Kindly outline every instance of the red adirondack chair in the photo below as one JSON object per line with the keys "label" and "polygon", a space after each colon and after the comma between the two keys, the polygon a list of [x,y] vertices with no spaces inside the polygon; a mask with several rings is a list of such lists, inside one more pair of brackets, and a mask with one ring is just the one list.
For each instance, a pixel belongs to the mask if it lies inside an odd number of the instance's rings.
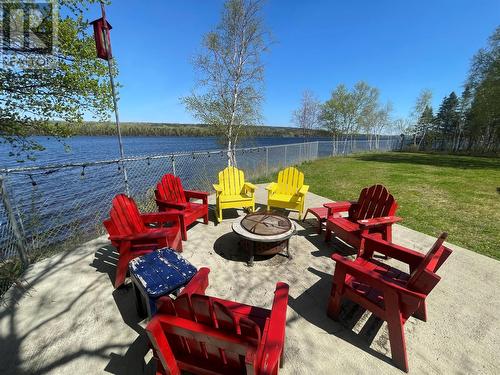
{"label": "red adirondack chair", "polygon": [[[170,174],[165,174],[157,185],[155,192],[157,206],[160,212],[166,212],[174,210],[178,211],[181,216],[181,232],[183,240],[187,240],[187,227],[200,218],[203,218],[203,223],[208,224],[208,193],[204,192],[188,190],[184,190],[180,178]],[[190,199],[201,199],[202,203],[191,202]]]}
{"label": "red adirondack chair", "polygon": [[[440,280],[436,272],[453,251],[442,245],[448,235],[443,232],[426,255],[388,242],[371,236],[366,238],[364,253],[353,261],[336,254],[332,254],[332,259],[336,261],[332,288],[328,308],[328,315],[337,320],[340,312],[342,298],[346,298],[358,304],[378,317],[387,322],[392,355],[392,359],[396,366],[404,371],[408,371],[408,363],[404,332],[404,324],[411,315],[426,322],[427,318],[425,299]],[[409,265],[410,275],[376,260],[372,257],[375,250]]]}
{"label": "red adirondack chair", "polygon": [[[370,234],[375,234],[390,242],[392,241],[392,225],[402,219],[394,216],[398,206],[394,198],[383,185],[374,185],[368,188],[364,188],[361,192],[357,202],[338,202],[323,204],[328,210],[326,225],[325,241],[330,241],[332,232],[338,237],[358,250],[362,251],[363,235]],[[342,218],[338,213],[348,211],[348,216]]]}
{"label": "red adirondack chair", "polygon": [[[182,251],[182,243],[180,233],[180,222],[179,215],[174,213],[162,213],[140,214],[140,213],[133,199],[123,194],[119,194],[112,200],[112,208],[110,212],[110,218],[103,223],[108,232],[110,240],[113,246],[117,248],[119,256],[115,280],[115,288],[119,287],[125,280],[128,268],[128,263],[136,257],[150,252],[154,250],[168,246],[180,252]],[[149,227],[150,224],[162,225],[159,227]],[[172,226],[166,227],[162,226],[168,223]]]}
{"label": "red adirondack chair", "polygon": [[173,301],[168,297],[161,297],[159,311],[148,324],[146,329],[152,345],[157,364],[157,374],[181,374],[181,370],[196,374],[263,374],[276,375],[283,362],[283,356],[288,295],[288,284],[277,282],[272,309],[270,310],[204,295],[208,283],[209,268],[201,268],[177,298]]}

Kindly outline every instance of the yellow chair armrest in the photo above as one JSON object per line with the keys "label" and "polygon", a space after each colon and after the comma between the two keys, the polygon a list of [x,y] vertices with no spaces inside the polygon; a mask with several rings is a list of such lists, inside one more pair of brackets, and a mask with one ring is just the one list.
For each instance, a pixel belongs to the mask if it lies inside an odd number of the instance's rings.
{"label": "yellow chair armrest", "polygon": [[223,191],[222,185],[221,187],[219,184],[213,184],[213,187],[216,192],[216,195],[220,195]]}
{"label": "yellow chair armrest", "polygon": [[244,188],[251,191],[252,192],[254,192],[256,188],[256,186],[254,184],[247,182],[244,183]]}
{"label": "yellow chair armrest", "polygon": [[266,188],[269,192],[274,193],[276,191],[277,187],[277,183],[273,182],[269,184]]}
{"label": "yellow chair armrest", "polygon": [[297,194],[303,196],[305,196],[307,194],[309,187],[309,185],[302,185]]}

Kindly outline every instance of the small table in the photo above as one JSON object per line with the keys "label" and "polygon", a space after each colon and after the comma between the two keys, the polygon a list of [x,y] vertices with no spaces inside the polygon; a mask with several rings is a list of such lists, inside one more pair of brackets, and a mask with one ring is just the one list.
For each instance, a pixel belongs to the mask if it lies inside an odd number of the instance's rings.
{"label": "small table", "polygon": [[145,316],[145,312],[150,319],[156,312],[156,300],[162,296],[171,294],[177,291],[188,283],[198,270],[193,265],[179,255],[175,250],[168,248],[164,248],[136,258],[129,262],[130,275],[132,280],[137,303],[138,312],[140,316]]}
{"label": "small table", "polygon": [[[305,221],[307,215],[310,213],[316,217],[318,221],[318,234],[322,234],[323,224],[326,222],[328,214],[328,208],[326,207],[317,207],[313,208],[308,208],[302,220],[303,221]],[[340,213],[335,212],[333,215],[334,218],[338,218],[342,216],[341,215]]]}
{"label": "small table", "polygon": [[290,258],[289,245],[289,239],[296,231],[295,224],[288,218],[273,212],[258,212],[251,213],[239,219],[232,224],[233,231],[241,237],[241,246],[249,255],[248,265],[253,267],[254,255],[271,255],[280,253],[285,250],[287,258]]}

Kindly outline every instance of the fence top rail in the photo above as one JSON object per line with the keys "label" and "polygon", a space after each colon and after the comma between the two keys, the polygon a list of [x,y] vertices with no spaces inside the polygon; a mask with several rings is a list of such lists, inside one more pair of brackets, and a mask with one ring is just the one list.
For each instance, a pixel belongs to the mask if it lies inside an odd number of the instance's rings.
{"label": "fence top rail", "polygon": [[[65,168],[82,168],[92,166],[97,166],[113,164],[124,162],[147,160],[166,159],[170,159],[174,160],[177,157],[187,157],[207,155],[215,155],[219,154],[223,155],[227,153],[227,150],[223,149],[219,149],[215,150],[199,151],[173,153],[145,156],[127,157],[123,158],[83,162],[76,162],[53,164],[38,166],[4,168],[0,168],[0,174],[4,174],[42,171],[53,170],[57,170]],[[312,142],[306,142],[287,144],[264,146],[259,146],[235,149],[234,152],[256,151],[265,150],[271,148],[308,145],[318,143],[318,141],[314,141]]]}

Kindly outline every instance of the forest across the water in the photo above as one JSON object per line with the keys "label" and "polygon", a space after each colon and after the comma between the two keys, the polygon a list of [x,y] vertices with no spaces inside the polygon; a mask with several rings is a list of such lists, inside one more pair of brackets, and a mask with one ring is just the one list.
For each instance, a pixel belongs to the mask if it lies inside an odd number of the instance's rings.
{"label": "forest across the water", "polygon": [[[161,123],[131,122],[121,122],[120,127],[122,136],[218,136],[212,127],[202,124]],[[81,123],[72,123],[56,124],[59,126],[63,125],[66,131],[73,135],[97,136],[110,135],[116,135],[116,127],[114,123],[110,122],[83,122]],[[304,133],[303,129],[290,127],[270,126],[246,126],[246,130],[251,136],[266,137],[303,137]],[[329,137],[328,131],[317,129],[319,130],[308,130],[307,136],[314,137]],[[35,135],[46,135],[44,134],[32,134]]]}

